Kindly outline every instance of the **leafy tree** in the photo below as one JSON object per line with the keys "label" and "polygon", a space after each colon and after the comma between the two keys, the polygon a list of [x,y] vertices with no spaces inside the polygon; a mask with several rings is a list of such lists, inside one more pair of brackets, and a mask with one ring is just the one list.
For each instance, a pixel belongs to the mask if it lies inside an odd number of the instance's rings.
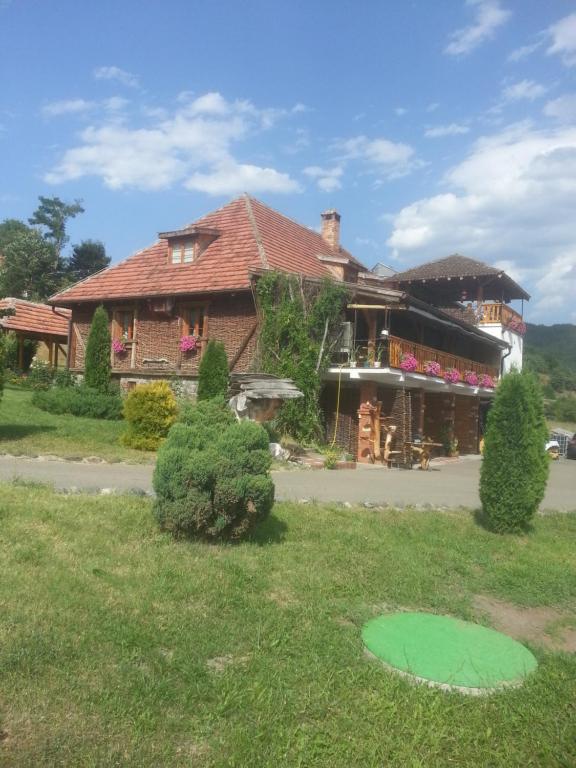
{"label": "leafy tree", "polygon": [[28,219],[29,224],[44,228],[46,239],[53,244],[57,261],[59,259],[63,248],[69,239],[66,233],[66,225],[68,220],[85,211],[80,200],[75,200],[73,204],[68,204],[56,197],[49,197],[39,196],[40,204],[31,218]]}
{"label": "leafy tree", "polygon": [[217,397],[226,397],[228,391],[229,379],[229,373],[227,357],[224,346],[222,343],[211,340],[208,344],[200,363],[199,370],[198,392],[197,393],[198,400],[205,400]]}
{"label": "leafy tree", "polygon": [[82,280],[98,271],[107,267],[110,262],[110,257],[106,256],[105,247],[101,241],[85,240],[79,244],[73,246],[73,251],[68,263],[67,269],[70,277],[74,282]]}
{"label": "leafy tree", "polygon": [[30,232],[32,230],[25,223],[17,219],[5,219],[0,225],[0,254],[3,254],[6,247],[8,245],[20,235]]}
{"label": "leafy tree", "polygon": [[480,482],[480,495],[484,512],[491,528],[497,532],[514,532],[524,528],[536,512],[543,498],[549,469],[545,446],[547,431],[539,385],[531,374],[512,372],[503,378],[499,385],[493,405],[489,412]]}
{"label": "leafy tree", "polygon": [[5,246],[3,253],[3,259],[0,269],[0,291],[5,296],[11,296],[41,301],[56,292],[61,282],[61,276],[55,268],[55,254],[54,247],[43,238],[37,231],[28,230],[19,234]]}
{"label": "leafy tree", "polygon": [[100,306],[96,310],[93,317],[86,347],[84,383],[88,387],[106,393],[110,391],[111,373],[111,339],[108,316],[104,307]]}

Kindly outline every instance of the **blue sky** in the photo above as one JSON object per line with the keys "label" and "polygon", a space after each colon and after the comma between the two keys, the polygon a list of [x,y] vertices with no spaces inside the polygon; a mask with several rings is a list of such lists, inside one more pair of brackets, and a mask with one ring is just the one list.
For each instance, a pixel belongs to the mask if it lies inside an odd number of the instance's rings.
{"label": "blue sky", "polygon": [[245,191],[310,227],[318,227],[320,212],[331,206],[341,211],[343,244],[370,266],[381,260],[398,270],[457,251],[505,268],[534,294],[525,314],[535,322],[576,322],[576,2],[565,0],[233,0],[101,0],[97,3],[62,0],[0,0],[0,218],[28,218],[40,194],[83,199],[86,211],[68,227],[72,242],[90,238],[102,240],[114,262],[153,242],[158,232],[182,226]]}

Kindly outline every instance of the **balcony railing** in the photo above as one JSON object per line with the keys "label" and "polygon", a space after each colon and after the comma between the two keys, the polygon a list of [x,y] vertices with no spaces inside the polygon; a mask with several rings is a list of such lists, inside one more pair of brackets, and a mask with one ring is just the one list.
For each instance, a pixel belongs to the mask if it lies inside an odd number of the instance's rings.
{"label": "balcony railing", "polygon": [[[380,362],[382,367],[396,368],[400,369],[403,355],[413,355],[417,361],[416,373],[425,373],[425,364],[430,361],[435,361],[440,365],[442,373],[451,368],[458,370],[463,378],[466,371],[472,371],[479,375],[486,374],[495,380],[499,375],[498,367],[480,363],[458,356],[396,337],[390,336],[387,342],[377,342],[375,346],[370,344],[366,341],[360,341],[357,346],[355,354],[350,354],[350,360],[354,360],[355,365],[372,367],[375,362]],[[339,360],[340,364],[346,364],[344,360]]]}
{"label": "balcony railing", "polygon": [[479,375],[486,374],[494,379],[498,377],[500,371],[497,367],[480,363],[458,356],[395,337],[389,337],[389,367],[400,368],[403,355],[412,354],[418,362],[416,372],[425,373],[425,363],[429,361],[438,362],[443,372],[452,367],[459,371],[462,376],[468,371],[472,371]]}
{"label": "balcony railing", "polygon": [[500,324],[507,327],[513,319],[522,322],[522,316],[508,305],[500,303],[487,303],[481,305],[478,310],[478,324]]}

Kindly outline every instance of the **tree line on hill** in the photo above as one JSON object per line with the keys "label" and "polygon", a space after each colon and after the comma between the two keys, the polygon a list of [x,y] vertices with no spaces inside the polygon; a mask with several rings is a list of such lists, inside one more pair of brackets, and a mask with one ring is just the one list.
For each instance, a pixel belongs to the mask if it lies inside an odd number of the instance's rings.
{"label": "tree line on hill", "polygon": [[109,265],[110,259],[106,254],[104,245],[100,241],[87,239],[73,246],[71,252],[66,254],[64,250],[69,241],[66,230],[69,220],[84,212],[81,199],[68,204],[57,197],[47,197],[39,196],[39,205],[27,222],[17,219],[6,219],[0,223],[0,295],[37,301],[43,301],[51,295]]}
{"label": "tree line on hill", "polygon": [[576,422],[576,324],[558,324],[550,326],[528,324],[524,348],[524,367],[536,374],[542,386],[545,399],[546,416],[557,420]]}

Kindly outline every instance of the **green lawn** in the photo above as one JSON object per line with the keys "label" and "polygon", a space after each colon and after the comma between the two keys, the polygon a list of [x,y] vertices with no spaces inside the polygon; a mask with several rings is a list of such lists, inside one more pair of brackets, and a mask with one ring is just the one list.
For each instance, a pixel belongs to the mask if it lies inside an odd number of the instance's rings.
{"label": "green lawn", "polygon": [[32,392],[14,386],[6,386],[0,405],[0,453],[32,456],[50,454],[72,459],[95,456],[111,461],[127,461],[135,463],[150,462],[155,455],[124,447],[119,442],[119,437],[125,428],[124,423],[65,415],[54,415],[41,410],[31,404]]}
{"label": "green lawn", "polygon": [[62,496],[41,488],[0,485],[0,673],[0,764],[13,767],[238,767],[374,768],[387,767],[571,766],[576,764],[576,657],[533,648],[540,666],[523,688],[487,697],[466,697],[410,684],[364,656],[359,632],[366,619],[396,607],[408,607],[472,618],[471,599],[476,594],[491,595],[529,606],[553,605],[576,612],[576,515],[540,517],[527,537],[497,536],[484,531],[467,513],[385,512],[280,504],[253,541],[233,547],[174,541],[157,531],[148,501],[132,497]]}

